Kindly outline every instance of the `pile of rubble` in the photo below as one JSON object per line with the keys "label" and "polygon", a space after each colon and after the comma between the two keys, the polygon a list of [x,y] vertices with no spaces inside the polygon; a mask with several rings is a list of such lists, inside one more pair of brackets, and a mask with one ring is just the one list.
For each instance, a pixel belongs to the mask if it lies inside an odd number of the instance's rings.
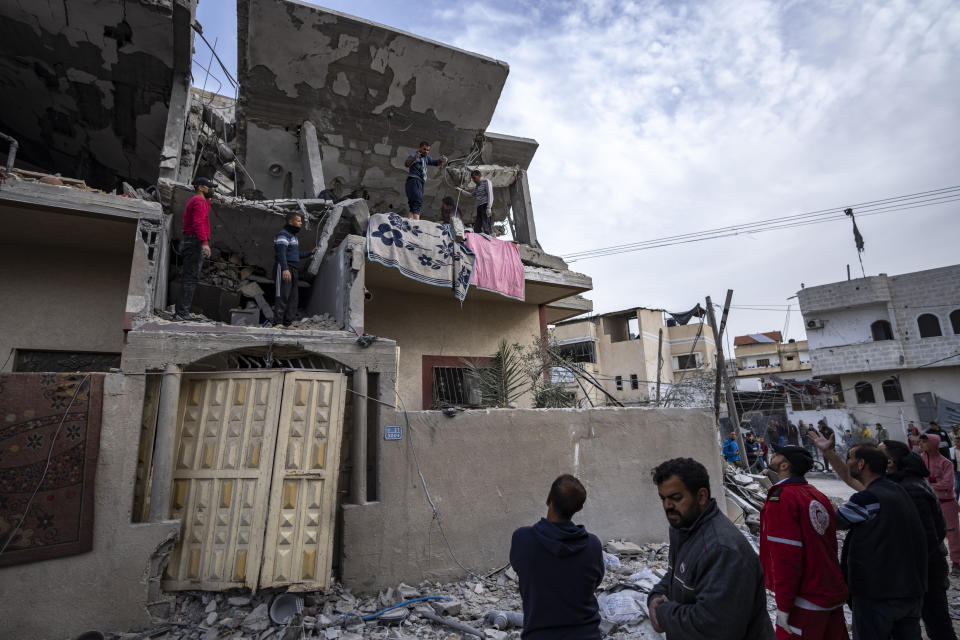
{"label": "pile of rubble", "polygon": [[[253,595],[237,591],[220,593],[184,592],[177,595],[169,619],[144,632],[105,634],[111,640],[343,640],[416,638],[454,640],[515,640],[521,636],[522,609],[516,573],[508,566],[489,575],[445,584],[427,581],[415,587],[402,584],[363,598],[336,583],[325,592],[301,592],[278,590],[262,590]],[[646,595],[666,571],[668,546],[662,543],[639,546],[628,542],[609,541],[604,554],[606,574],[597,596],[603,619],[602,628],[609,638],[620,640],[644,640],[664,637],[653,630],[646,611]]]}

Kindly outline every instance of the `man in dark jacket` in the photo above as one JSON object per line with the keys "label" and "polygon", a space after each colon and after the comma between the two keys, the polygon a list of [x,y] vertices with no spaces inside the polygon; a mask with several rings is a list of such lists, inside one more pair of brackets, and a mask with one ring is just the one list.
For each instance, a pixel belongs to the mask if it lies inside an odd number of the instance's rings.
{"label": "man in dark jacket", "polygon": [[719,510],[710,493],[708,472],[702,464],[690,458],[676,458],[660,464],[651,473],[671,528],[668,572],[651,591],[648,601],[650,619],[657,631],[665,632],[668,640],[772,640],[775,636],[767,610],[763,574],[758,556],[742,534]]}
{"label": "man in dark jacket", "polygon": [[604,576],[602,549],[599,539],[571,521],[572,516],[581,510],[586,499],[586,490],[577,478],[564,473],[553,482],[547,500],[547,516],[531,527],[520,527],[513,534],[510,552],[510,562],[518,576],[524,616],[522,639],[527,640],[597,640],[601,639],[599,608],[595,593]]}
{"label": "man in dark jacket", "polygon": [[299,302],[298,297],[298,276],[300,260],[312,254],[317,249],[307,252],[301,252],[297,236],[302,226],[302,216],[298,213],[287,213],[286,218],[286,223],[282,230],[276,234],[274,239],[275,261],[275,286],[274,317],[278,327],[289,327],[295,318]]}
{"label": "man in dark jacket", "polygon": [[851,447],[845,464],[832,448],[832,439],[821,437],[814,441],[842,478],[849,478],[848,484],[854,488],[862,487],[837,511],[837,528],[849,529],[841,555],[841,565],[851,597],[854,638],[886,638],[921,640],[920,621],[922,601],[928,580],[927,566],[928,560],[926,536],[917,508],[905,490],[886,476],[889,457],[874,444],[863,444]]}
{"label": "man in dark jacket", "polygon": [[882,441],[881,447],[892,460],[887,477],[902,486],[917,508],[926,536],[928,581],[923,601],[921,616],[929,640],[957,640],[949,613],[947,594],[949,583],[946,549],[943,541],[946,534],[946,522],[937,496],[927,481],[930,472],[919,455],[910,451],[909,447],[902,442],[889,439]]}

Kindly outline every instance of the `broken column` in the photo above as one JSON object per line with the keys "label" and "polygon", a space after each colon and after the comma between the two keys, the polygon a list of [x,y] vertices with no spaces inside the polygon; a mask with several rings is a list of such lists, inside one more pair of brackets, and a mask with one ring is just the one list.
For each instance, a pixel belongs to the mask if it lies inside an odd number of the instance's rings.
{"label": "broken column", "polygon": [[322,166],[322,158],[318,142],[316,127],[309,120],[305,120],[301,126],[299,138],[299,146],[301,158],[304,188],[304,197],[311,199],[318,198],[320,193],[326,188]]}
{"label": "broken column", "polygon": [[354,370],[352,381],[354,395],[353,418],[353,433],[351,451],[351,503],[356,504],[365,504],[367,493],[367,402],[368,388],[367,379],[368,371],[366,367],[359,367]]}
{"label": "broken column", "polygon": [[530,246],[540,248],[536,233],[529,185],[526,171],[518,168],[516,180],[510,185],[510,195],[517,241]]}

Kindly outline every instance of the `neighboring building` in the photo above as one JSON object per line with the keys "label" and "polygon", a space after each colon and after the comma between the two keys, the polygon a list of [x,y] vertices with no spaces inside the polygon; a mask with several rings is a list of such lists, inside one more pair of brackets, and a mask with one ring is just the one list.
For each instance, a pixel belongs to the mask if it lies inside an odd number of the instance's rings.
{"label": "neighboring building", "polygon": [[774,375],[781,379],[807,379],[812,374],[807,340],[798,342],[792,339],[785,343],[779,330],[738,336],[734,340],[734,347],[736,366],[736,374],[735,388],[740,391],[761,391]]}
{"label": "neighboring building", "polygon": [[862,424],[882,423],[897,435],[901,419],[917,421],[918,427],[938,418],[947,426],[960,420],[954,403],[960,402],[960,264],[946,267],[892,276],[884,274],[801,289],[798,294],[810,348],[814,377],[839,384],[847,410]]}
{"label": "neighboring building", "polygon": [[660,383],[660,404],[670,406],[695,406],[712,405],[716,351],[712,330],[705,321],[695,319],[690,324],[678,325],[662,310],[638,307],[632,309],[554,323],[553,336],[556,350],[568,360],[581,366],[587,377],[579,379],[570,371],[554,370],[555,380],[566,382],[569,390],[576,392],[579,403],[612,404],[614,399],[626,405],[657,404],[657,379]]}

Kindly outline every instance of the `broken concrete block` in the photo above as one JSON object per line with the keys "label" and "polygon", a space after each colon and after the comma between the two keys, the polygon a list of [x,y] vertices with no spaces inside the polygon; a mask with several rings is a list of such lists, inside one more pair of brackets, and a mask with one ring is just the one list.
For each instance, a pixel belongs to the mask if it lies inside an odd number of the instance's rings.
{"label": "broken concrete block", "polygon": [[624,541],[611,540],[607,542],[605,549],[610,553],[616,554],[620,556],[631,556],[640,555],[642,551],[641,547],[633,543]]}
{"label": "broken concrete block", "polygon": [[486,637],[491,640],[506,640],[510,636],[507,632],[494,629],[485,629],[484,633]]}
{"label": "broken concrete block", "polygon": [[518,581],[518,577],[516,573],[511,566],[506,569],[505,574],[509,579],[514,581]]}
{"label": "broken concrete block", "polygon": [[404,601],[420,597],[420,592],[415,588],[402,583],[397,588],[397,593],[402,602]]}
{"label": "broken concrete block", "polygon": [[248,597],[244,596],[234,596],[236,597],[230,597],[227,601],[227,605],[237,607],[248,606],[252,600]]}
{"label": "broken concrete block", "polygon": [[443,616],[456,616],[460,615],[462,607],[462,602],[455,600],[442,601],[434,600],[429,602],[430,605],[437,614]]}
{"label": "broken concrete block", "polygon": [[216,621],[218,617],[216,611],[211,611],[213,612],[209,612],[205,620],[206,626],[212,626]]}
{"label": "broken concrete block", "polygon": [[271,622],[269,618],[269,609],[267,603],[261,603],[249,614],[245,617],[241,625],[243,630],[249,633],[259,633],[265,630],[271,626]]}
{"label": "broken concrete block", "polygon": [[476,594],[482,594],[484,591],[484,587],[482,583],[478,582],[477,582],[473,589]]}
{"label": "broken concrete block", "polygon": [[204,612],[208,613],[213,612],[217,610],[217,604],[218,604],[216,599],[211,599],[209,603],[207,605]]}

